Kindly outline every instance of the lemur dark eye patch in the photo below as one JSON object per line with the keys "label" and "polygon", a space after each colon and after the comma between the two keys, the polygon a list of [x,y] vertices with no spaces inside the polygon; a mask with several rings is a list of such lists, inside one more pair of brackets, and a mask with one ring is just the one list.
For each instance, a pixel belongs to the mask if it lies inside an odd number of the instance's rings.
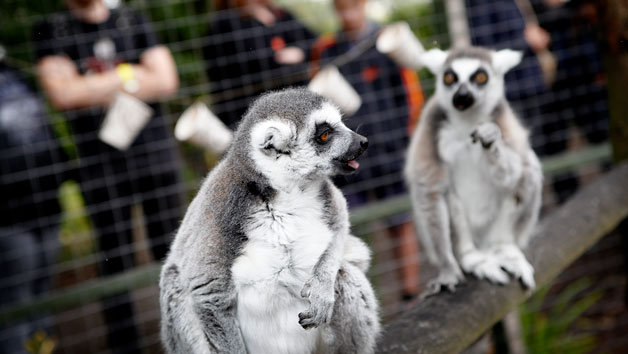
{"label": "lemur dark eye patch", "polygon": [[478,69],[472,76],[472,81],[481,86],[485,85],[488,81],[488,73],[483,69]]}
{"label": "lemur dark eye patch", "polygon": [[446,70],[443,77],[443,83],[448,86],[449,86],[458,81],[458,78],[456,74],[450,69]]}
{"label": "lemur dark eye patch", "polygon": [[318,143],[323,144],[327,143],[331,138],[331,136],[333,132],[333,127],[327,123],[322,123],[316,126],[315,139]]}

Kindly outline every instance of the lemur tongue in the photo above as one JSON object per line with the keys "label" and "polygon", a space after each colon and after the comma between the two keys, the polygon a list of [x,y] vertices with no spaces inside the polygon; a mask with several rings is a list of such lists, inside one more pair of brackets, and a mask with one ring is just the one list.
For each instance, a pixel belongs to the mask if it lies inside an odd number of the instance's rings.
{"label": "lemur tongue", "polygon": [[358,169],[359,165],[359,163],[358,162],[354,160],[349,160],[347,164],[354,169]]}

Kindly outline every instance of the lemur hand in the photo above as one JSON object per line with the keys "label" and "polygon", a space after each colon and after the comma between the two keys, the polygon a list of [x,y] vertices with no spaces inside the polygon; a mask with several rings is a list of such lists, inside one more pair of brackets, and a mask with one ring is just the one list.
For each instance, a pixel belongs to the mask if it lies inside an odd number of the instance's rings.
{"label": "lemur hand", "polygon": [[334,287],[333,278],[329,278],[321,275],[315,275],[307,281],[301,291],[301,296],[308,299],[310,303],[309,307],[306,311],[299,313],[299,324],[305,329],[315,328],[330,321],[333,312],[334,300]]}
{"label": "lemur hand", "polygon": [[472,143],[480,142],[483,148],[487,149],[491,147],[493,143],[501,138],[501,132],[499,128],[495,123],[491,122],[483,122],[471,133]]}

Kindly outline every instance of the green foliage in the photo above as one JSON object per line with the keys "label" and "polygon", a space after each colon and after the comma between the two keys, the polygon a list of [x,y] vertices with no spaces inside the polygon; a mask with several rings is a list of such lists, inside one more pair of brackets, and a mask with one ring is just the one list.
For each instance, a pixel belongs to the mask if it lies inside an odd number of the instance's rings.
{"label": "green foliage", "polygon": [[331,33],[337,31],[339,28],[339,21],[333,8],[333,1],[291,0],[277,0],[275,2],[292,13],[310,29],[317,33]]}
{"label": "green foliage", "polygon": [[590,353],[595,347],[596,341],[594,335],[582,331],[586,329],[586,320],[582,319],[582,315],[600,300],[603,295],[603,290],[591,290],[591,281],[587,279],[581,279],[569,285],[561,291],[553,302],[553,306],[547,311],[541,310],[550,288],[548,285],[542,288],[525,303],[521,305],[520,310],[524,339],[527,351],[536,354],[554,353],[571,354]]}
{"label": "green foliage", "polygon": [[435,46],[437,43],[432,42],[435,37],[439,33],[434,25],[435,10],[431,3],[411,3],[410,5],[404,4],[395,7],[389,19],[389,22],[403,21],[408,23],[414,33],[424,46],[428,48]]}
{"label": "green foliage", "polygon": [[79,185],[74,181],[67,181],[60,186],[58,197],[63,211],[62,216],[60,238],[61,247],[60,262],[87,256],[93,253],[95,249],[94,236],[90,222],[87,215],[83,198],[81,194]]}
{"label": "green foliage", "polygon": [[41,1],[35,1],[1,0],[0,3],[0,35],[0,43],[8,47],[15,47],[26,48],[31,38],[30,28],[29,24],[34,20],[48,14],[58,11],[62,8],[63,0]]}

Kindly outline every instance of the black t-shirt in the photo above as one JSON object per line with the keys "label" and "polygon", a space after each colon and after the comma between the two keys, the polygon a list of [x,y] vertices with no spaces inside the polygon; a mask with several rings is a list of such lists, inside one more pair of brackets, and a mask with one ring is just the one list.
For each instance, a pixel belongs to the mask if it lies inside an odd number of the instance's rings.
{"label": "black t-shirt", "polygon": [[305,51],[306,55],[315,37],[306,27],[289,13],[279,9],[275,9],[276,23],[271,26],[266,26],[252,18],[242,18],[236,8],[217,12],[213,15],[211,23],[211,33],[204,49],[204,53],[213,99],[212,110],[229,126],[234,127],[240,120],[251,102],[262,92],[289,86],[299,86],[307,83],[307,62],[291,65],[282,65],[275,61],[275,53],[284,47],[295,46]]}
{"label": "black t-shirt", "polygon": [[123,8],[116,10],[111,10],[109,18],[104,23],[92,24],[83,22],[68,13],[58,13],[50,16],[47,20],[36,27],[34,33],[37,60],[49,55],[66,55],[76,63],[81,73],[101,72],[113,69],[117,64],[125,62],[134,63],[139,63],[139,59],[143,51],[158,44],[157,40],[151,25],[142,15],[129,9]]}
{"label": "black t-shirt", "polygon": [[[119,63],[138,63],[143,52],[158,44],[154,31],[150,23],[140,14],[130,9],[122,7],[118,9],[111,10],[109,18],[103,23],[93,24],[82,22],[70,13],[57,13],[50,16],[33,31],[37,61],[48,55],[65,55],[76,63],[81,74],[97,73],[114,69]],[[107,150],[96,137],[106,111],[101,107],[91,107],[65,112],[71,125],[80,156],[101,154]],[[150,122],[138,137],[131,147],[162,139],[167,139],[169,135],[157,105],[151,105],[155,112]]]}
{"label": "black t-shirt", "polygon": [[[335,180],[349,198],[350,207],[357,206],[366,200],[354,201],[352,195],[368,190],[372,191],[377,199],[381,199],[404,192],[402,173],[405,152],[409,139],[407,129],[409,117],[412,113],[408,101],[410,89],[421,90],[418,81],[412,82],[403,78],[404,69],[395,64],[391,59],[381,53],[373,46],[368,49],[357,58],[339,68],[340,73],[351,85],[362,98],[362,104],[357,112],[346,121],[347,126],[369,139],[369,146],[365,153],[358,160],[361,165],[358,173],[347,176],[339,176]],[[341,33],[334,36],[323,36],[315,45],[313,60],[320,59],[319,67],[323,67],[350,50],[358,43],[350,40]],[[373,24],[366,38],[374,34],[380,28]]]}

